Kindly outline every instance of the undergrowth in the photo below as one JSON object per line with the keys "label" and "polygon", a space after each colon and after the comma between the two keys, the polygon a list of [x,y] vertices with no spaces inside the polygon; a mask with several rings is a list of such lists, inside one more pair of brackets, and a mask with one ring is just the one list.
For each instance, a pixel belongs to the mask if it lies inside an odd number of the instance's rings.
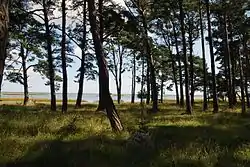
{"label": "undergrowth", "polygon": [[[223,167],[250,166],[250,118],[241,116],[237,108],[233,111],[228,111],[226,106],[220,106],[221,110],[219,114],[213,114],[209,111],[205,113],[201,112],[201,103],[197,103],[194,107],[194,115],[180,115],[184,112],[172,102],[166,102],[160,105],[160,111],[156,114],[147,116],[142,126],[140,104],[126,104],[116,105],[125,128],[124,132],[117,134],[112,133],[110,126],[105,114],[97,112],[95,112],[96,104],[84,104],[82,109],[75,109],[71,105],[68,113],[63,114],[59,111],[54,113],[49,111],[49,106],[45,104],[40,104],[25,107],[16,105],[5,105],[0,107],[0,166],[20,167],[57,166],[64,167],[68,166],[77,167],[157,167]],[[145,130],[148,135],[146,140],[140,138],[133,143],[129,142],[136,132]]]}

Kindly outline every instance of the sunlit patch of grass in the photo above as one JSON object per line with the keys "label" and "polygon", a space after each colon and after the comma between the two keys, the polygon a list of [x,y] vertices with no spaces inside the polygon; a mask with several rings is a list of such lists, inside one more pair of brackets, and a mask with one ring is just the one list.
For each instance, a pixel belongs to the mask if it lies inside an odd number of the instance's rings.
{"label": "sunlit patch of grass", "polygon": [[[113,133],[110,127],[110,123],[105,114],[96,112],[97,104],[83,104],[82,108],[75,110],[73,106],[69,106],[69,112],[64,114],[60,112],[49,112],[49,107],[46,103],[27,107],[15,105],[9,105],[1,106],[0,117],[0,165],[21,166],[29,167],[42,166],[45,161],[47,166],[55,166],[118,167],[116,166],[125,167],[142,167],[149,166],[155,167],[164,166],[193,167],[250,166],[250,128],[249,117],[243,117],[237,108],[231,111],[223,107],[223,112],[216,114],[209,112],[202,113],[202,103],[196,102],[193,115],[182,115],[186,110],[176,105],[174,101],[167,101],[159,106],[160,111],[156,114],[144,115],[146,120],[144,126],[148,127],[150,137],[149,146],[139,145],[128,144],[128,140],[132,137],[134,132],[140,128],[142,107],[138,104],[123,103],[116,106],[125,129],[123,133],[117,134]],[[150,105],[144,105],[144,110],[145,114],[150,109]]]}
{"label": "sunlit patch of grass", "polygon": [[248,144],[243,144],[243,145],[236,149],[235,153],[234,151],[234,156],[239,159],[241,160],[245,160],[250,161],[250,145]]}

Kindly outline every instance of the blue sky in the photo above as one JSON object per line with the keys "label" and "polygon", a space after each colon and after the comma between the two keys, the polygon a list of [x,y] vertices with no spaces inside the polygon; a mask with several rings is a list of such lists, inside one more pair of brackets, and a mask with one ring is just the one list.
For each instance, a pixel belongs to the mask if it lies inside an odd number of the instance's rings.
{"label": "blue sky", "polygon": [[[28,71],[29,77],[29,91],[32,92],[49,92],[49,86],[44,86],[45,80],[42,79],[40,75],[32,71],[32,69]],[[71,93],[76,93],[78,90],[78,84],[74,82],[75,78],[76,72],[80,65],[80,63],[77,59],[73,59],[76,61],[72,64],[72,68],[68,68],[68,92]],[[2,91],[7,92],[21,92],[24,90],[23,89],[22,85],[8,82],[9,81],[3,81],[2,90]],[[123,81],[122,88],[122,93],[125,94],[130,94],[131,90],[131,72],[125,72],[122,77]],[[98,79],[95,81],[85,81],[84,84],[84,93],[98,93]],[[194,54],[196,55],[200,55],[201,57],[201,47],[200,38],[195,44],[194,49]],[[116,88],[113,76],[110,73],[110,89],[111,93],[116,93]],[[208,66],[210,67],[210,58],[208,45],[206,43],[206,58]],[[76,47],[75,52],[75,53],[80,56],[81,54],[80,49]],[[174,92],[166,91],[166,94],[174,94]],[[138,84],[136,89],[137,91],[141,88]],[[121,0],[116,0],[119,1]]]}

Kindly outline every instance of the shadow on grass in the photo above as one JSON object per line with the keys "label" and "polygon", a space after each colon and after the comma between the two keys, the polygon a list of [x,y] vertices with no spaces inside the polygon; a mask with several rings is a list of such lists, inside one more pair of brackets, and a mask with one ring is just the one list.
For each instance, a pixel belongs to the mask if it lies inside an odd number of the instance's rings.
{"label": "shadow on grass", "polygon": [[45,141],[39,142],[29,148],[25,156],[21,157],[15,161],[4,165],[8,167],[40,167],[44,166],[49,167],[56,166],[65,167],[70,166],[79,167],[81,166],[88,167],[142,167],[161,166],[166,167],[170,166],[175,167],[198,167],[221,166],[223,167],[250,166],[250,157],[246,160],[240,158],[240,156],[236,156],[236,150],[244,144],[249,144],[249,131],[246,130],[244,135],[240,133],[238,135],[239,128],[222,130],[211,127],[191,127],[163,126],[150,127],[151,140],[150,138],[150,148],[143,145],[126,144],[128,140],[108,137],[104,135],[92,136],[81,140],[67,141],[63,140]]}

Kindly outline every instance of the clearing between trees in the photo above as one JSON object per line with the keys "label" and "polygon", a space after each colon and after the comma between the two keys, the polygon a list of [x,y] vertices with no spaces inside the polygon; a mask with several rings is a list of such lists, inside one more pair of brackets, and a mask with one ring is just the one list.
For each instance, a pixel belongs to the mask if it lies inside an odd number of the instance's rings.
{"label": "clearing between trees", "polygon": [[[74,109],[74,105],[69,105],[69,112],[63,114],[60,112],[50,112],[50,106],[45,103],[39,103],[32,106],[6,105],[1,105],[0,120],[0,166],[21,167],[51,166],[102,167],[150,167],[161,166],[166,167],[170,166],[175,167],[209,167],[220,166],[224,167],[245,166],[250,166],[250,121],[247,115],[243,117],[240,112],[240,107],[229,111],[227,104],[220,103],[220,112],[213,115],[212,111],[202,112],[202,102],[196,102],[194,106],[194,111],[193,115],[182,115],[185,110],[178,107],[173,100],[159,104],[159,113],[149,115],[144,112],[144,118],[142,122],[141,104],[130,104],[124,103],[116,105],[125,130],[118,134],[113,132],[105,114],[101,112],[96,112],[97,104],[84,104],[83,109]],[[149,107],[145,105],[145,110]]]}

